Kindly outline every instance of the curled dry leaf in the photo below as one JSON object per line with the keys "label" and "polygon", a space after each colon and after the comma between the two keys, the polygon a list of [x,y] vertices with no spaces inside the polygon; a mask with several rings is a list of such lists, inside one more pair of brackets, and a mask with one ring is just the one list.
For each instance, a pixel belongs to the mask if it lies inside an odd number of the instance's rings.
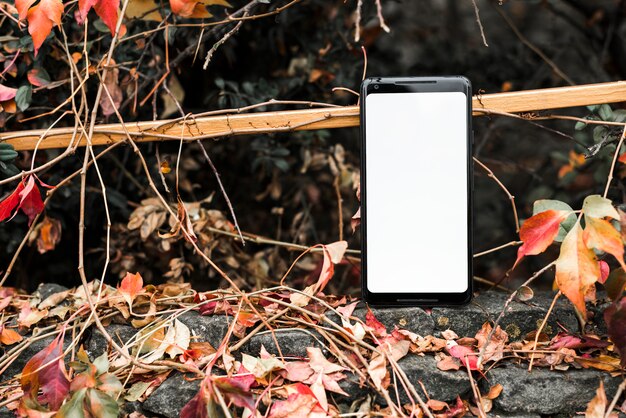
{"label": "curled dry leaf", "polygon": [[314,284],[304,289],[304,294],[296,293],[290,295],[290,301],[297,306],[303,307],[309,303],[311,296],[323,290],[329,281],[333,277],[334,271],[334,264],[341,262],[348,245],[346,241],[339,241],[326,245],[322,245],[324,258],[320,275],[318,281]]}
{"label": "curled dry leaf", "polygon": [[585,418],[604,418],[607,405],[607,399],[606,394],[604,389],[604,385],[602,380],[601,380],[595,396],[589,403],[585,412]]}
{"label": "curled dry leaf", "polygon": [[489,322],[485,322],[482,327],[476,335],[477,344],[479,351],[484,349],[483,361],[488,361],[490,360],[497,361],[503,358],[505,346],[508,341],[508,334],[498,325],[492,335],[490,341],[487,340],[493,328]]}
{"label": "curled dry leaf", "polygon": [[29,237],[29,243],[33,244],[36,240],[38,252],[41,254],[54,250],[56,246],[60,241],[61,237],[61,221],[45,216],[43,221],[36,226]]}
{"label": "curled dry leaf", "polygon": [[520,286],[517,291],[516,296],[515,296],[517,300],[521,302],[525,302],[530,300],[534,297],[534,293],[532,289],[530,287],[526,286]]}
{"label": "curled dry leaf", "polygon": [[[119,77],[119,68],[114,67],[115,63],[112,59],[111,65],[113,66],[109,67],[104,81],[104,86],[108,92],[108,95],[104,91],[100,99],[100,106],[104,115],[109,116],[114,114],[121,104],[123,99],[123,93],[118,81]],[[101,3],[112,2],[109,0],[98,0],[95,2],[96,6]],[[80,0],[85,4],[93,4],[94,0]],[[117,21],[117,5],[115,11],[115,21]],[[114,32],[114,25],[111,31]]]}
{"label": "curled dry leaf", "polygon": [[309,387],[301,383],[294,384],[285,386],[285,390],[287,394],[287,400],[275,401],[270,407],[268,418],[325,418],[327,415],[319,404],[315,395]]}
{"label": "curled dry leaf", "polygon": [[36,308],[31,307],[28,302],[22,302],[21,306],[17,321],[19,326],[23,328],[28,328],[42,320],[43,318],[47,317],[48,313],[47,309],[40,310]]}

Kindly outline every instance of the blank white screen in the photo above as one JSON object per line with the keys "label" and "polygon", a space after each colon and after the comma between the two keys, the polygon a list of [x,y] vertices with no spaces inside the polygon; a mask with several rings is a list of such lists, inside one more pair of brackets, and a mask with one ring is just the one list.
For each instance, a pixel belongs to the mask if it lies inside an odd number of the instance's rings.
{"label": "blank white screen", "polygon": [[463,92],[429,92],[425,93],[376,93],[367,95],[365,106],[366,168],[367,288],[372,293],[460,293],[468,290],[467,169],[467,98]]}

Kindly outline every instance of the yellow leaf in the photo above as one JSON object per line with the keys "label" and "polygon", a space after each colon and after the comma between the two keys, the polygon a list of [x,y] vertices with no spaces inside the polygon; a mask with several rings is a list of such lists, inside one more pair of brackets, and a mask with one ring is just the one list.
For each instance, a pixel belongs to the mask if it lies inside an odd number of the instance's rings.
{"label": "yellow leaf", "polygon": [[556,283],[561,292],[569,299],[583,316],[586,318],[585,295],[598,279],[600,275],[599,265],[594,252],[587,247],[583,239],[582,229],[578,221],[566,236],[562,244],[559,257],[556,262]]}
{"label": "yellow leaf", "polygon": [[618,260],[622,268],[626,269],[626,265],[623,260],[624,254],[624,246],[620,234],[611,223],[605,220],[591,217],[585,217],[586,225],[583,235],[584,240],[589,248],[594,248],[612,255]]}
{"label": "yellow leaf", "polygon": [[153,21],[160,22],[164,19],[159,12],[159,7],[154,0],[131,0],[128,4],[126,9],[125,16],[130,19],[135,18],[140,19],[146,21]]}

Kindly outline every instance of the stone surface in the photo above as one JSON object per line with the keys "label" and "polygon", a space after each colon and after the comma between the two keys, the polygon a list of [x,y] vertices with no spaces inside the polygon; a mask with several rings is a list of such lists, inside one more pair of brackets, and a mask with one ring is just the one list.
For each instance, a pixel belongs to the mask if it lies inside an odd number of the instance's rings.
{"label": "stone surface", "polygon": [[[436,328],[441,331],[448,329],[455,331],[459,336],[473,336],[482,327],[483,323],[489,320],[494,321],[501,313],[508,295],[498,292],[489,292],[476,297],[468,306],[458,307],[441,307],[433,308],[432,315]],[[533,299],[525,303],[514,301],[510,304],[507,311],[500,322],[501,327],[506,330],[511,341],[522,339],[529,332],[537,329],[546,314],[554,294],[546,293],[535,294]],[[572,305],[564,298],[560,298],[557,302],[544,329],[548,335],[553,336],[560,330],[559,323],[572,332],[578,332],[578,324]]]}
{"label": "stone surface", "polygon": [[541,368],[534,368],[532,372],[528,373],[527,368],[510,365],[493,369],[487,374],[488,384],[483,380],[480,384],[483,391],[488,390],[487,386],[492,386],[499,383],[503,386],[502,394],[494,400],[494,408],[511,413],[525,413],[545,415],[563,413],[572,415],[577,412],[584,411],[588,403],[595,395],[600,379],[604,381],[607,398],[612,399],[621,380],[620,378],[612,378],[607,373],[589,369],[573,369],[563,372]]}
{"label": "stone surface", "polygon": [[[85,349],[90,357],[93,359],[108,351],[108,344],[105,338],[94,325],[91,329],[91,334],[85,344]],[[132,327],[133,326],[120,324],[111,324],[106,327],[107,331],[117,344],[122,345],[126,344],[138,331]]]}
{"label": "stone surface", "polygon": [[[430,398],[442,401],[452,401],[459,395],[462,397],[471,390],[469,378],[466,372],[462,371],[443,371],[437,368],[434,356],[430,355],[421,356],[409,354],[397,362],[416,389],[420,388],[419,381],[423,383]],[[401,389],[399,389],[401,395],[405,392]],[[406,400],[406,394],[404,398]]]}
{"label": "stone surface", "polygon": [[15,418],[16,416],[15,412],[11,411],[5,406],[0,408],[0,418]]}
{"label": "stone surface", "polygon": [[189,311],[177,317],[177,319],[187,326],[192,331],[192,335],[195,335],[199,337],[194,341],[205,341],[210,343],[213,347],[217,348],[220,344],[227,333],[229,325],[233,318],[222,314],[218,314],[205,316],[201,315],[196,311]]}
{"label": "stone surface", "polygon": [[[287,358],[292,357],[305,357],[307,354],[306,347],[316,347],[323,349],[323,344],[324,340],[322,336],[313,330],[303,329],[292,329],[286,330],[276,329],[274,332],[280,346],[283,356]],[[258,357],[262,346],[270,353],[279,356],[274,339],[271,332],[266,331],[255,335],[243,346],[240,351],[253,356]]]}
{"label": "stone surface", "polygon": [[[411,331],[421,336],[432,334],[435,326],[432,317],[422,309],[417,307],[377,308],[372,307],[371,309],[377,319],[386,327],[389,332],[393,330],[395,326]],[[364,321],[367,311],[365,304],[359,303],[354,311],[352,315]],[[337,314],[330,312],[325,315],[334,322],[341,325],[341,320]]]}
{"label": "stone surface", "polygon": [[200,385],[200,380],[189,381],[185,379],[183,374],[179,372],[175,372],[157,388],[143,404],[143,410],[169,418],[178,418],[181,410],[188,402],[192,398],[198,393]]}
{"label": "stone surface", "polygon": [[68,288],[58,284],[54,283],[41,283],[35,292],[35,295],[39,295],[40,299],[43,301],[52,294],[57,293],[68,290]]}

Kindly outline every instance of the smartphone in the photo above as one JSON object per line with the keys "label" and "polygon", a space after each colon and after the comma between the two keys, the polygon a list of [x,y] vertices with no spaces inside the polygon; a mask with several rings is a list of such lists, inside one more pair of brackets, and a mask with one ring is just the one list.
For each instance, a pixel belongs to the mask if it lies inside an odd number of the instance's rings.
{"label": "smartphone", "polygon": [[361,168],[362,292],[365,301],[373,305],[394,306],[402,305],[421,306],[460,305],[468,303],[472,296],[472,205],[473,171],[471,162],[472,132],[472,106],[471,83],[467,78],[459,76],[444,77],[368,78],[362,82],[360,100]]}

